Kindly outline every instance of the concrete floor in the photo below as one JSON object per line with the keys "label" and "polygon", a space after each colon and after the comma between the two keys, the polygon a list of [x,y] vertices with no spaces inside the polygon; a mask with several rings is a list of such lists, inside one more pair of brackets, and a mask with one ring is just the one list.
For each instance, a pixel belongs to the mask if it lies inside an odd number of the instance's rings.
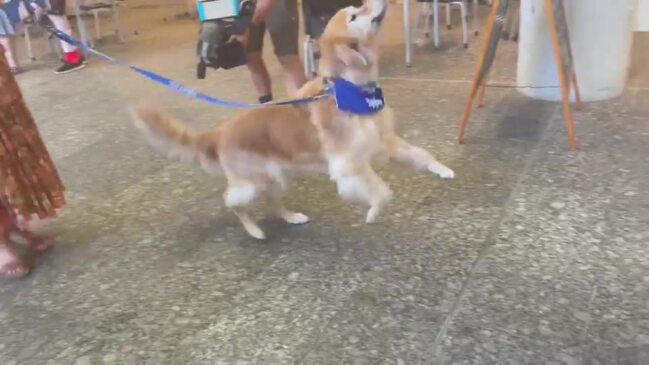
{"label": "concrete floor", "polygon": [[[326,177],[299,179],[288,198],[289,205],[310,215],[314,222],[302,227],[289,227],[271,219],[263,222],[271,237],[265,244],[251,240],[221,203],[222,181],[215,181],[196,167],[166,160],[146,144],[128,119],[127,107],[143,101],[163,105],[198,128],[219,124],[235,110],[211,106],[173,93],[117,67],[94,59],[85,71],[56,77],[54,56],[25,65],[31,70],[18,78],[46,142],[67,185],[70,203],[62,217],[45,229],[56,235],[56,249],[35,260],[39,266],[28,279],[3,282],[0,288],[0,364],[616,364],[649,364],[649,78],[637,71],[623,98],[590,104],[575,114],[580,151],[569,151],[559,105],[527,99],[511,89],[489,89],[486,106],[473,115],[465,146],[455,144],[456,127],[466,96],[479,42],[474,38],[468,51],[461,48],[458,31],[444,32],[442,50],[417,49],[414,68],[403,67],[399,11],[394,8],[385,47],[383,74],[388,100],[397,111],[403,135],[429,149],[457,172],[457,180],[447,181],[390,167],[380,171],[395,190],[395,200],[376,226],[363,225],[363,212],[340,202]],[[172,18],[173,8],[134,7],[122,13],[128,41],[121,45],[109,38],[98,47],[128,62],[160,72],[216,96],[242,101],[255,100],[245,69],[212,73],[203,81],[194,79],[195,22]],[[497,59],[494,80],[513,81],[515,44],[504,42]],[[273,77],[279,94],[282,75],[273,59]]]}

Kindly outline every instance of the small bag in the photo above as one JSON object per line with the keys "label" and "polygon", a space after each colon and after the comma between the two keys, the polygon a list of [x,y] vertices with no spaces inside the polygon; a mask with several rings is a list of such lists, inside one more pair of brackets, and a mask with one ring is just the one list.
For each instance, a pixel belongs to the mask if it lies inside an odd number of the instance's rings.
{"label": "small bag", "polygon": [[[201,21],[201,27],[197,50],[198,61],[197,68],[197,76],[200,80],[205,78],[208,67],[216,69],[222,68],[226,70],[241,66],[246,64],[246,54],[244,45],[235,40],[230,40],[233,34],[241,34],[246,30],[254,12],[255,2],[251,0],[208,0],[198,2],[198,10]],[[214,7],[220,5],[222,8]]]}

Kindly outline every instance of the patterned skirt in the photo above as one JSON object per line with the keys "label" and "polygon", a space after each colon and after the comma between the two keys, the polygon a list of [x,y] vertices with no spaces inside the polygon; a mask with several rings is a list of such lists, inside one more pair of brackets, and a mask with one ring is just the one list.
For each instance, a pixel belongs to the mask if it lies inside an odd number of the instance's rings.
{"label": "patterned skirt", "polygon": [[1,53],[0,55],[0,205],[7,210],[15,223],[23,225],[33,218],[45,219],[56,216],[57,210],[65,206],[64,188],[53,163],[43,142],[30,112],[24,102],[20,90]]}

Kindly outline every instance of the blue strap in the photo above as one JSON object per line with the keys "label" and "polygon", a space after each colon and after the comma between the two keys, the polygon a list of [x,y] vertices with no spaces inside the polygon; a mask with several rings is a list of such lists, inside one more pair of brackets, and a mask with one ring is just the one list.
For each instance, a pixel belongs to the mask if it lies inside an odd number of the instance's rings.
{"label": "blue strap", "polygon": [[61,40],[83,50],[94,54],[116,65],[127,67],[131,70],[178,93],[207,102],[212,104],[238,108],[253,108],[262,106],[277,105],[292,105],[310,103],[329,96],[326,92],[316,96],[290,100],[273,102],[263,104],[234,102],[212,97],[156,73],[134,66],[126,64],[119,60],[109,56],[86,45],[50,25],[39,24],[40,26]]}

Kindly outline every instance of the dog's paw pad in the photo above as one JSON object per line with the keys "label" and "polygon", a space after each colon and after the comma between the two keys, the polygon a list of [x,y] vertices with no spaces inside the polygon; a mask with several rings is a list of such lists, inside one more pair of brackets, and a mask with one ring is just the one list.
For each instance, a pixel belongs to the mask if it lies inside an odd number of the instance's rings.
{"label": "dog's paw pad", "polygon": [[250,227],[246,226],[245,228],[248,233],[249,234],[254,238],[258,240],[265,240],[266,238],[266,236],[264,232],[258,227]]}
{"label": "dog's paw pad", "polygon": [[366,218],[366,222],[367,224],[371,224],[375,223],[380,211],[378,208],[370,208],[367,213]]}
{"label": "dog's paw pad", "polygon": [[300,213],[295,212],[297,213],[292,213],[284,217],[284,219],[287,223],[295,225],[299,225],[308,223],[310,219],[307,215]]}
{"label": "dog's paw pad", "polygon": [[439,176],[444,179],[451,179],[455,178],[455,174],[453,170],[447,168],[447,169],[438,173]]}
{"label": "dog's paw pad", "polygon": [[455,176],[455,172],[451,169],[447,167],[440,164],[431,164],[428,168],[429,171],[435,174],[444,179],[453,179]]}

